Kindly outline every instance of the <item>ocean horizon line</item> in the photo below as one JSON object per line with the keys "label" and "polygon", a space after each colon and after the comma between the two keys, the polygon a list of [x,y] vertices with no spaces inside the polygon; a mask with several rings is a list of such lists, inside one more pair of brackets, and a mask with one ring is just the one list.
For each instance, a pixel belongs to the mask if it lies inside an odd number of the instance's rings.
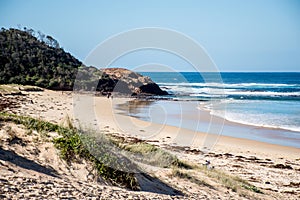
{"label": "ocean horizon line", "polygon": [[[200,73],[300,73],[300,71],[217,71],[219,72],[211,71],[201,71]],[[199,73],[198,71],[140,71],[136,70],[138,71],[132,70],[139,73],[141,72],[142,73],[168,73],[172,72],[177,73],[183,73],[181,72],[187,73],[185,72],[190,73]]]}

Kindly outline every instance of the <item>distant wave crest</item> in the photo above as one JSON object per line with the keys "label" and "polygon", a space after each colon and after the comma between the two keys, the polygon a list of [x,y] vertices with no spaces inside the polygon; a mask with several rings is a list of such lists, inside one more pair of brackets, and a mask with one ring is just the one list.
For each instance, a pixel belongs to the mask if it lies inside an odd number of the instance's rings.
{"label": "distant wave crest", "polygon": [[219,98],[252,99],[256,99],[263,98],[261,99],[292,100],[300,100],[300,84],[274,84],[252,83],[229,84],[215,83],[158,83],[162,88],[167,90],[171,94],[178,96],[188,96],[192,97],[205,98]]}

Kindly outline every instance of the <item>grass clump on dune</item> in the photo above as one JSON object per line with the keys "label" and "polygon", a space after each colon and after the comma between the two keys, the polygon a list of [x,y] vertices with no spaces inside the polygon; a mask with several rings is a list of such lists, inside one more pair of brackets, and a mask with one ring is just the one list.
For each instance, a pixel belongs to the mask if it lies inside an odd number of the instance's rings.
{"label": "grass clump on dune", "polygon": [[176,177],[183,179],[189,180],[191,182],[201,186],[205,186],[211,188],[211,189],[215,189],[214,187],[203,180],[198,179],[200,178],[196,178],[196,177],[191,175],[190,173],[184,172],[181,170],[174,168],[172,171],[171,176]]}
{"label": "grass clump on dune", "polygon": [[145,141],[137,139],[133,140],[127,140],[126,138],[115,136],[117,135],[109,135],[110,140],[118,147],[128,152],[128,154],[127,154],[132,160],[153,166],[167,168],[176,166],[176,167],[188,169],[194,168],[190,165],[178,159],[176,156],[161,148],[152,144],[150,144]]}
{"label": "grass clump on dune", "polygon": [[79,161],[80,159],[84,159],[92,163],[96,170],[98,174],[103,178],[109,181],[115,185],[124,186],[130,189],[136,190],[140,187],[133,173],[128,172],[113,168],[113,163],[107,166],[108,161],[113,162],[118,159],[112,154],[102,154],[101,148],[99,148],[101,152],[91,154],[88,147],[92,147],[97,150],[98,144],[96,138],[91,138],[87,135],[83,135],[80,131],[73,127],[69,128],[60,126],[52,123],[30,117],[22,116],[0,112],[0,121],[7,121],[12,122],[16,124],[20,124],[24,125],[27,129],[31,130],[35,130],[40,133],[51,132],[57,132],[60,136],[52,140],[56,148],[60,150],[61,158],[65,160],[70,163],[74,161]]}
{"label": "grass clump on dune", "polygon": [[150,144],[142,142],[139,143],[126,145],[124,148],[125,150],[133,153],[137,159],[138,161],[151,165],[161,167],[168,167],[177,161],[177,158],[173,155],[167,152],[162,149]]}
{"label": "grass clump on dune", "polygon": [[197,169],[205,174],[209,177],[214,179],[218,182],[220,183],[228,189],[231,189],[232,191],[240,193],[242,195],[247,195],[243,193],[243,189],[253,192],[263,194],[263,193],[260,189],[255,186],[251,184],[245,180],[239,177],[230,175],[225,173],[225,172],[215,169],[209,169],[205,166],[198,166],[198,168]]}

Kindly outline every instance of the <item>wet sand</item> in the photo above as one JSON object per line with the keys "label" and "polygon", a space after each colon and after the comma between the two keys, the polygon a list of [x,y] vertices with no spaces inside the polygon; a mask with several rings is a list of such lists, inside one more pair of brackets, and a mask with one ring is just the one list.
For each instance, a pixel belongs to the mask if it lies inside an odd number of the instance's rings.
{"label": "wet sand", "polygon": [[202,105],[195,101],[145,101],[133,100],[126,104],[115,106],[119,109],[123,110],[124,114],[133,116],[146,121],[152,121],[156,123],[180,127],[189,130],[227,136],[238,138],[248,139],[267,143],[300,148],[300,133],[287,130],[254,126],[228,121],[220,117],[212,115],[207,111],[203,109],[197,109]]}

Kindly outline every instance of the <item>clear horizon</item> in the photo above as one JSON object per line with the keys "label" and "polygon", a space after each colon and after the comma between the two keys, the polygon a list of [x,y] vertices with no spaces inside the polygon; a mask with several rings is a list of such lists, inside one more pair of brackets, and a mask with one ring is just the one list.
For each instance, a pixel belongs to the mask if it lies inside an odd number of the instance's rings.
{"label": "clear horizon", "polygon": [[[8,0],[2,0],[0,4],[0,27],[15,28],[19,25],[40,31],[57,39],[62,47],[83,62],[87,56],[97,45],[113,35],[136,28],[151,27],[158,27],[175,30],[189,36],[203,47],[221,72],[300,72],[300,2],[295,0],[238,1],[234,0],[226,1],[190,1],[186,2],[176,1],[162,1],[141,2],[133,0],[128,2],[116,1],[89,1],[85,3],[79,0],[69,1],[46,1],[30,0],[26,1]],[[115,61],[112,65],[125,67],[132,69],[145,63],[161,63],[177,71],[192,71],[192,67],[181,59],[159,52],[143,52],[124,56]]]}

